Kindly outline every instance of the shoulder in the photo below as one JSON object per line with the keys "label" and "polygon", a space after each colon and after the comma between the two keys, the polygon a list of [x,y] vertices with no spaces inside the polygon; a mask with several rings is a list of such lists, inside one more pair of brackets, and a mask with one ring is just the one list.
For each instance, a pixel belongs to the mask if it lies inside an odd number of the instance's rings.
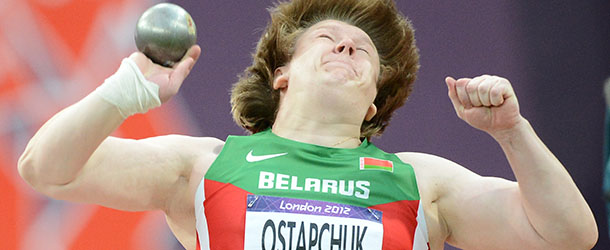
{"label": "shoulder", "polygon": [[445,178],[452,178],[458,175],[476,175],[476,174],[462,166],[448,159],[438,156],[430,154],[417,152],[400,152],[395,154],[400,160],[412,166],[418,178],[427,178],[425,179],[433,178],[438,179]]}
{"label": "shoulder", "polygon": [[194,137],[179,135],[171,135],[175,141],[181,143],[175,146],[181,150],[188,162],[187,165],[191,169],[187,169],[190,186],[195,188],[199,183],[211,165],[220,153],[225,144],[225,141],[212,137]]}
{"label": "shoulder", "polygon": [[396,154],[402,161],[409,164],[413,167],[418,183],[420,190],[427,191],[429,195],[431,195],[436,198],[447,194],[447,192],[456,188],[456,186],[478,180],[482,177],[457,163],[445,158],[431,154],[415,152],[401,152]]}
{"label": "shoulder", "polygon": [[399,152],[394,154],[399,157],[402,161],[406,163],[419,165],[421,164],[434,166],[441,167],[447,165],[456,164],[442,157],[426,153],[416,152]]}
{"label": "shoulder", "polygon": [[430,246],[434,248],[441,248],[449,236],[450,232],[445,216],[447,208],[444,204],[448,197],[451,197],[457,187],[459,189],[460,184],[469,179],[479,177],[478,175],[463,167],[456,163],[445,158],[430,154],[414,152],[400,152],[395,155],[402,161],[412,166],[415,174],[428,229]]}
{"label": "shoulder", "polygon": [[204,153],[213,149],[218,146],[222,147],[224,141],[214,137],[197,137],[184,135],[174,134],[165,135],[147,138],[140,140],[142,141],[159,145],[166,147],[170,147],[177,150],[191,152],[195,152]]}
{"label": "shoulder", "polygon": [[200,159],[218,154],[224,145],[224,141],[213,137],[197,137],[175,134],[168,135],[163,135],[139,140],[154,147],[158,147],[167,153],[175,155],[178,159],[184,163],[183,165],[191,166],[196,164]]}
{"label": "shoulder", "polygon": [[195,176],[199,176],[199,180],[201,179],[207,170],[218,156],[225,144],[225,142],[221,140],[216,138],[207,137],[205,138],[198,138],[197,146],[200,147],[195,159],[193,173],[191,180]]}
{"label": "shoulder", "polygon": [[403,162],[408,164],[412,167],[416,177],[420,193],[423,201],[428,200],[432,201],[436,200],[442,187],[440,184],[444,182],[442,177],[443,169],[449,168],[451,162],[441,157],[425,153],[413,152],[400,152],[394,154]]}
{"label": "shoulder", "polygon": [[[161,161],[175,161],[172,165],[176,167],[175,171],[182,183],[188,185],[177,185],[181,188],[188,188],[190,194],[194,197],[194,192],[209,167],[216,158],[222,149],[225,143],[224,141],[213,137],[197,137],[174,134],[147,138],[139,140],[151,147],[158,148],[153,152],[157,152],[165,157],[158,157]],[[189,197],[186,201],[190,201]],[[187,189],[179,191],[181,192]]]}

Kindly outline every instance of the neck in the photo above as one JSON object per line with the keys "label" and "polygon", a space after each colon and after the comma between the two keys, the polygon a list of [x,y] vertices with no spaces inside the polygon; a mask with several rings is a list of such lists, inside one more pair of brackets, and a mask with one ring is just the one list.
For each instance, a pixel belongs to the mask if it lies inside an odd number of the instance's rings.
{"label": "neck", "polygon": [[319,121],[314,119],[310,116],[303,116],[293,113],[281,112],[280,110],[272,129],[273,133],[281,137],[301,142],[329,147],[344,148],[357,148],[360,144],[360,124],[341,123],[326,121]]}

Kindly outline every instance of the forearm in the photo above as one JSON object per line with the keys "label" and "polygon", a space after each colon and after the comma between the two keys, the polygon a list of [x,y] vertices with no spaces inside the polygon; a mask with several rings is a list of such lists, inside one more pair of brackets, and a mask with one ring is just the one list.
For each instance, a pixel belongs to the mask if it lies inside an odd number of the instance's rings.
{"label": "forearm", "polygon": [[540,140],[527,120],[523,120],[512,130],[493,135],[502,148],[517,179],[522,205],[531,224],[541,237],[550,243],[573,243],[578,244],[578,239],[586,242],[597,241],[597,229],[593,215],[588,205],[569,174],[561,163]]}
{"label": "forearm", "polygon": [[122,123],[123,119],[115,106],[105,101],[96,94],[90,94],[82,100],[58,113],[45,123],[30,141],[20,159],[18,164],[19,172],[24,179],[34,186],[45,185],[62,185],[68,183],[74,179],[90,157],[101,143]]}

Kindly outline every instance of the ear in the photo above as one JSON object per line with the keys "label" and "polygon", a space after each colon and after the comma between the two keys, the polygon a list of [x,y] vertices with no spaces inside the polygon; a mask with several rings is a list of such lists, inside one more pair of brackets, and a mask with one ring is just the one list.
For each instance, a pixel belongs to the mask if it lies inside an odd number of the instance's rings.
{"label": "ear", "polygon": [[377,113],[377,109],[374,103],[368,108],[365,118],[366,121],[370,121],[376,114]]}
{"label": "ear", "polygon": [[281,89],[279,90],[284,89],[288,87],[288,78],[289,80],[288,73],[288,67],[286,66],[282,66],[277,68],[274,72],[273,89],[276,90]]}

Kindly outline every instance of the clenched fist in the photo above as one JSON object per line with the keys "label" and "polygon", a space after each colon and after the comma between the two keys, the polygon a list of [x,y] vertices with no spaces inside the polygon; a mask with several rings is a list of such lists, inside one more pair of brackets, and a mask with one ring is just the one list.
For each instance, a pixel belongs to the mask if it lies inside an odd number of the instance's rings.
{"label": "clenched fist", "polygon": [[457,80],[449,76],[445,79],[448,89],[448,94],[451,101],[458,116],[473,127],[486,132],[493,136],[501,132],[515,128],[524,118],[520,115],[518,102],[515,93],[510,83],[507,79],[497,76],[483,75],[475,78],[461,78]]}

